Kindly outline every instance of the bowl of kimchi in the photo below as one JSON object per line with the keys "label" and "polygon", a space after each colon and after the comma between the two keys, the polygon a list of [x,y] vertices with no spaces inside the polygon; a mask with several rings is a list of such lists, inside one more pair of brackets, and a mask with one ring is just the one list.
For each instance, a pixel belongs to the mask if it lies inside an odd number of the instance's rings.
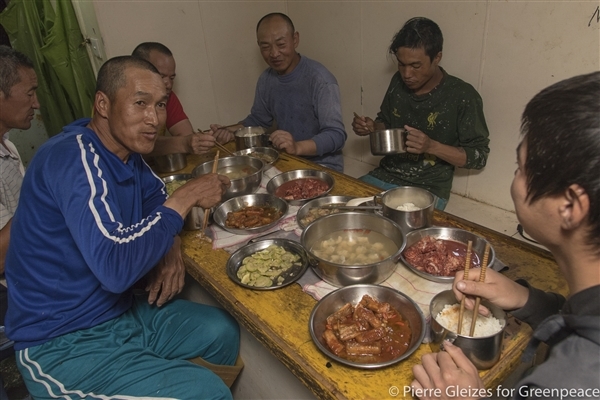
{"label": "bowl of kimchi", "polygon": [[424,316],[417,304],[404,293],[388,287],[364,284],[347,286],[330,293],[322,298],[312,310],[309,321],[309,328],[312,339],[320,351],[339,363],[357,368],[370,369],[386,367],[397,363],[407,358],[418,349],[424,338],[426,331],[426,324]]}
{"label": "bowl of kimchi", "polygon": [[[459,228],[441,227],[430,227],[412,231],[406,234],[405,238],[406,242],[400,258],[401,262],[418,275],[429,280],[442,283],[453,283],[455,273],[465,268],[468,241],[472,241],[470,268],[479,268],[483,259],[486,245],[488,241],[484,238],[473,233]],[[493,268],[495,260],[495,252],[491,245],[487,265]]]}
{"label": "bowl of kimchi", "polygon": [[334,185],[334,179],[332,175],[324,171],[307,169],[300,169],[281,173],[273,177],[267,184],[266,189],[268,193],[274,195],[287,201],[289,205],[297,206],[302,205],[311,200],[329,194]]}

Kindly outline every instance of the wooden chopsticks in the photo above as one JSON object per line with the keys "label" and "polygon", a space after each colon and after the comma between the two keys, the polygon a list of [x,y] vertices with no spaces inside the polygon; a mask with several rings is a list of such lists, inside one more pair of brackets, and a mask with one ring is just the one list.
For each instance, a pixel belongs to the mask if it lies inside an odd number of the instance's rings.
{"label": "wooden chopsticks", "polygon": [[[479,278],[479,282],[484,282],[485,280],[486,271],[489,255],[490,247],[489,243],[486,243],[480,274]],[[475,328],[479,305],[481,300],[480,296],[477,295],[475,305],[473,309],[473,313],[470,331],[470,336],[473,336]]]}
{"label": "wooden chopsticks", "polygon": [[[355,112],[353,114],[355,115],[353,116],[359,119],[362,119],[362,117]],[[373,131],[367,124],[367,128],[369,132],[373,132]]]}
{"label": "wooden chopsticks", "polygon": [[[472,241],[470,239],[468,242],[467,249],[463,280],[467,280],[468,278],[471,260]],[[463,318],[464,313],[465,299],[466,296],[463,295],[460,304],[458,323],[457,333],[461,335]]]}
{"label": "wooden chopsticks", "polygon": [[[206,209],[205,208],[204,217],[202,228],[202,232],[204,232],[207,227],[210,215],[210,208]],[[218,149],[217,151],[214,160],[213,166],[212,169],[212,173],[216,173],[218,168],[219,153]]]}
{"label": "wooden chopsticks", "polygon": [[234,155],[233,152],[228,149],[223,145],[221,144],[217,141],[215,141],[215,146],[222,150],[229,155]]}

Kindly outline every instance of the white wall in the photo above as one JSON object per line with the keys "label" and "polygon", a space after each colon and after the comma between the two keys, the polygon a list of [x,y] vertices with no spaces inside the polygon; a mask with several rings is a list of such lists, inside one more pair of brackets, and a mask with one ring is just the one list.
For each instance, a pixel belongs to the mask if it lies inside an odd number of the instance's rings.
{"label": "white wall", "polygon": [[276,11],[288,13],[300,34],[299,52],[323,63],[337,77],[341,89],[344,120],[349,136],[344,152],[346,157],[375,165],[379,160],[370,154],[364,138],[357,137],[350,129],[353,111],[374,117],[396,66],[386,52],[391,39],[407,19],[416,16],[430,17],[440,25],[445,39],[442,66],[450,73],[472,84],[481,94],[491,138],[491,152],[487,167],[481,171],[458,170],[454,181],[453,192],[508,210],[513,208],[508,190],[515,166],[515,148],[519,139],[519,119],[525,104],[539,90],[561,79],[600,69],[600,25],[595,14],[600,1],[353,1],[319,1],[299,0],[277,1],[132,1],[92,0],[108,57],[130,53],[140,41],[161,41],[173,51],[177,64],[176,90],[195,128],[207,129],[210,123],[231,124],[248,115],[253,98],[256,79],[265,67],[257,48],[255,34],[256,22],[267,13]]}

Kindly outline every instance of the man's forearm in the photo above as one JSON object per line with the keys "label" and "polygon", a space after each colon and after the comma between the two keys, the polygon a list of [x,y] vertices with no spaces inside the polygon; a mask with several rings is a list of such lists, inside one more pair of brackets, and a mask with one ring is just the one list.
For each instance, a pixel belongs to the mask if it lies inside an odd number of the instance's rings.
{"label": "man's forearm", "polygon": [[456,147],[443,144],[438,142],[434,142],[427,153],[434,155],[439,158],[457,167],[462,167],[466,164],[467,160],[467,156],[465,150],[461,147]]}

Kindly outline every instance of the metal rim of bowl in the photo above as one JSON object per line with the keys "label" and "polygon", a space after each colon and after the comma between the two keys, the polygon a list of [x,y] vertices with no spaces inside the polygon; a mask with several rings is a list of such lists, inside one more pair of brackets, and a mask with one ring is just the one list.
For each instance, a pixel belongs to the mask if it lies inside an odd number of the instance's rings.
{"label": "metal rim of bowl", "polygon": [[[274,160],[268,163],[261,159],[265,167],[269,166],[275,163],[279,158],[279,153],[276,149],[268,147],[252,147],[244,149],[233,152],[233,155],[238,156],[246,156],[252,152],[257,152],[267,154],[272,153],[274,156]],[[258,158],[257,156],[253,158]]]}
{"label": "metal rim of bowl", "polygon": [[[438,227],[435,226],[431,227],[423,228],[408,232],[405,236],[405,247],[400,256],[400,261],[412,271],[418,275],[430,281],[441,283],[453,283],[455,276],[437,276],[418,269],[406,260],[403,253],[405,249],[409,248],[408,241],[412,235],[413,237],[427,231],[434,231],[440,229],[444,229],[450,231],[459,231],[471,234],[484,241],[489,243],[485,238],[469,231],[463,230],[465,229],[446,227]],[[495,252],[490,243],[490,253],[488,267],[491,267],[495,259]],[[445,237],[441,237],[441,239],[452,240]]]}
{"label": "metal rim of bowl", "polygon": [[[284,183],[298,179],[309,178],[316,178],[325,181],[329,186],[327,190],[320,195],[305,199],[284,200],[291,205],[302,205],[311,200],[329,195],[335,184],[335,180],[332,175],[325,171],[309,169],[298,169],[280,173],[270,179],[266,186],[266,189],[269,194],[275,195],[276,189]],[[282,179],[284,180],[278,185],[275,182]]]}
{"label": "metal rim of bowl", "polygon": [[[249,194],[237,196],[227,200],[217,206],[213,214],[213,220],[217,225],[228,232],[240,235],[246,235],[264,232],[276,226],[287,214],[289,207],[287,203],[282,199],[273,195],[265,193],[255,193],[253,194]],[[262,197],[267,198],[271,201],[276,202],[280,202],[282,210],[282,215],[276,220],[269,224],[246,229],[240,229],[227,227],[224,221],[219,221],[219,215],[225,213],[220,211],[227,206],[226,205],[252,197],[256,198],[260,198]],[[227,214],[224,214],[226,220]],[[231,211],[239,211],[237,209]]]}
{"label": "metal rim of bowl", "polygon": [[193,178],[194,177],[190,174],[174,174],[166,176],[165,176],[161,178],[164,184],[179,180],[189,180]]}
{"label": "metal rim of bowl", "polygon": [[[310,224],[303,224],[300,219],[305,216],[309,212],[311,208],[332,204],[336,204],[336,199],[346,203],[355,197],[349,196],[337,196],[328,196],[318,197],[307,202],[300,207],[296,215],[297,223],[300,228],[304,229]],[[325,215],[315,219],[315,221],[325,216]]]}
{"label": "metal rim of bowl", "polygon": [[[241,286],[249,289],[262,291],[279,289],[290,285],[298,280],[305,273],[308,268],[309,262],[307,254],[304,248],[297,242],[287,239],[278,238],[280,239],[265,239],[256,241],[245,245],[233,253],[229,258],[226,265],[226,272],[230,279]],[[263,250],[273,244],[280,246],[289,251],[293,252],[301,257],[302,265],[296,275],[285,281],[280,285],[274,285],[267,287],[259,287],[243,284],[237,276],[237,272],[241,265],[243,259],[261,250]],[[237,262],[236,258],[243,257]]]}
{"label": "metal rim of bowl", "polygon": [[[312,339],[321,352],[338,362],[345,365],[362,369],[376,369],[390,366],[402,361],[414,353],[421,345],[426,334],[426,330],[429,329],[423,313],[420,308],[412,298],[400,291],[390,287],[371,284],[358,284],[343,287],[333,291],[321,298],[313,308],[309,318],[309,331]],[[412,305],[420,318],[422,328],[418,338],[410,348],[404,353],[395,359],[380,363],[364,364],[351,361],[338,356],[333,353],[321,343],[315,332],[315,315],[326,299],[335,294],[339,295],[340,291],[349,291],[361,287],[366,289],[373,288],[389,291],[396,295],[400,295]],[[402,315],[404,319],[407,319],[400,310],[396,310]],[[414,333],[411,326],[411,334]]]}
{"label": "metal rim of bowl", "polygon": [[[252,177],[263,172],[265,164],[262,160],[253,157],[242,155],[234,155],[236,156],[231,156],[219,158],[218,164],[218,168],[222,160],[226,160],[236,158],[241,158],[250,160],[251,161],[243,165],[249,165],[255,167],[252,163],[256,160],[260,161],[261,167],[257,169],[257,171],[249,175],[236,179],[230,179],[232,182]],[[212,161],[207,161],[201,164],[196,166],[192,171],[192,176],[196,177],[210,173],[211,173],[214,160]],[[210,166],[210,171],[201,174],[197,171],[208,168],[206,167]]]}

